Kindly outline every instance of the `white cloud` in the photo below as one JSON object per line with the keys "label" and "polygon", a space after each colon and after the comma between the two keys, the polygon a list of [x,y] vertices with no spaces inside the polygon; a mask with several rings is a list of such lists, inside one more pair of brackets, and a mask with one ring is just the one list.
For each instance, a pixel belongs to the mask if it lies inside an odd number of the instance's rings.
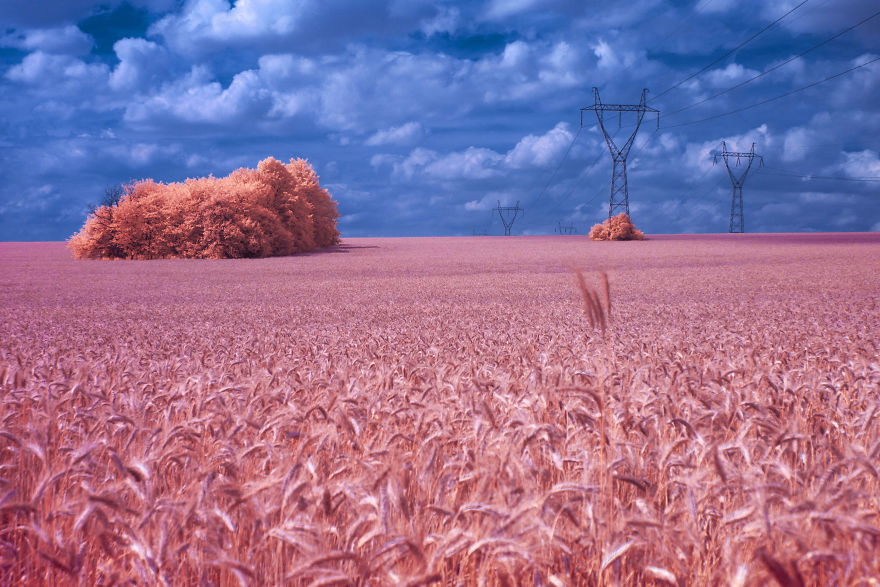
{"label": "white cloud", "polygon": [[717,88],[725,88],[751,78],[758,74],[758,71],[746,68],[736,63],[732,63],[721,69],[715,69],[708,72],[705,77],[711,86]]}
{"label": "white cloud", "polygon": [[34,85],[51,86],[57,91],[59,84],[73,84],[89,86],[96,90],[106,82],[107,72],[107,67],[102,64],[88,64],[81,60],[71,56],[48,54],[42,51],[38,51],[25,56],[21,63],[10,68],[5,76],[12,81]]}
{"label": "white cloud", "polygon": [[505,155],[505,162],[508,167],[515,169],[531,167],[547,167],[559,161],[565,151],[571,144],[574,135],[568,130],[568,123],[560,122],[552,129],[542,136],[528,135],[520,140],[514,148]]}
{"label": "white cloud", "polygon": [[484,179],[495,176],[502,172],[496,166],[503,160],[502,156],[490,149],[474,147],[470,147],[463,151],[450,153],[429,163],[425,168],[425,173],[430,177],[443,180],[473,179]]}
{"label": "white cloud", "polygon": [[466,179],[471,180],[486,179],[502,175],[507,172],[525,169],[548,167],[557,163],[574,138],[566,123],[558,123],[555,127],[542,136],[528,135],[519,140],[516,145],[504,155],[491,149],[472,146],[464,150],[441,154],[432,150],[417,147],[404,159],[390,155],[376,155],[371,160],[371,165],[377,167],[388,164],[392,165],[394,175],[399,178],[412,179],[418,176],[445,181]]}
{"label": "white cloud", "polygon": [[364,144],[368,146],[376,146],[392,144],[402,145],[411,144],[423,136],[424,132],[422,125],[418,122],[411,121],[399,126],[378,131],[367,139]]}
{"label": "white cloud", "polygon": [[503,205],[513,205],[515,202],[507,192],[493,191],[488,191],[482,198],[468,201],[464,205],[465,211],[478,212],[485,212],[496,208],[499,204],[499,202]]}
{"label": "white cloud", "polygon": [[45,53],[76,55],[85,55],[89,53],[94,43],[93,39],[88,35],[84,33],[74,24],[61,27],[33,29],[27,29],[10,33],[0,38],[0,47],[12,47],[29,51],[41,51]]}
{"label": "white cloud", "polygon": [[840,164],[840,169],[848,176],[853,178],[872,177],[880,177],[880,157],[878,157],[878,152],[871,149],[867,149],[859,152],[849,152],[843,153],[844,158],[844,162]]}
{"label": "white cloud", "polygon": [[807,154],[811,151],[813,146],[817,139],[817,134],[815,130],[803,127],[793,127],[786,132],[783,144],[783,148],[782,161],[791,162],[803,160]]}
{"label": "white cloud", "polygon": [[258,61],[260,71],[263,77],[276,83],[291,82],[296,85],[301,84],[304,78],[310,78],[318,73],[319,67],[314,60],[290,54],[268,54],[260,57]]}
{"label": "white cloud", "polygon": [[449,7],[441,6],[437,8],[437,14],[432,17],[421,22],[419,27],[424,34],[429,37],[439,33],[453,33],[458,29],[461,16],[460,10],[455,7]]}
{"label": "white cloud", "polygon": [[271,94],[264,86],[256,72],[249,70],[235,75],[229,86],[224,89],[217,81],[212,81],[209,71],[202,67],[194,67],[188,75],[172,84],[163,87],[161,91],[142,102],[130,102],[125,113],[126,120],[130,122],[148,123],[163,119],[178,120],[191,123],[221,124],[239,121],[245,118],[267,114],[273,106]]}
{"label": "white cloud", "polygon": [[297,30],[299,21],[303,13],[313,3],[309,2],[291,2],[287,0],[238,0],[231,5],[227,0],[189,0],[180,14],[170,14],[150,27],[150,34],[162,36],[172,48],[186,54],[199,52],[203,43],[213,43],[219,45],[226,43],[238,43],[288,35]]}
{"label": "white cloud", "polygon": [[111,74],[109,82],[112,89],[120,91],[136,91],[148,88],[159,84],[170,68],[170,60],[166,49],[158,44],[139,38],[127,38],[117,41],[114,45],[114,50],[120,62]]}
{"label": "white cloud", "polygon": [[645,55],[644,51],[621,50],[613,47],[604,40],[601,39],[590,47],[598,61],[597,65],[600,69],[611,70],[629,69],[637,63],[645,62]]}

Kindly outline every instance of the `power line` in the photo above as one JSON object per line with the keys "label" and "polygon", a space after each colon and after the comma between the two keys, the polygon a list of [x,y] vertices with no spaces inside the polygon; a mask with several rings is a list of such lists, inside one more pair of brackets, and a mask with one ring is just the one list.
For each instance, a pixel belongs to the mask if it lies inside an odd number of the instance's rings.
{"label": "power line", "polygon": [[802,57],[860,26],[880,15],[880,11],[878,11],[855,24],[803,52],[788,59],[758,74],[751,78],[708,97],[693,103],[680,109],[671,112],[668,116],[673,116],[698,105],[719,97],[725,94],[748,84],[784,66],[793,61]]}
{"label": "power line", "polygon": [[656,96],[653,100],[659,100],[662,96],[679,87],[686,82],[710,69],[743,47],[787,17],[809,1],[810,0],[803,0],[803,1],[768,25],[741,43],[731,50],[698,71],[688,76]]}
{"label": "power line", "polygon": [[814,175],[810,174],[805,174],[774,168],[769,168],[765,167],[760,173],[787,177],[794,177],[809,180],[817,179],[824,180],[848,181],[855,182],[880,182],[880,177],[859,177],[855,178],[851,177]]}
{"label": "power line", "polygon": [[871,64],[880,60],[880,56],[863,63],[823,79],[779,95],[752,104],[747,106],[705,118],[693,121],[676,124],[663,128],[674,128],[692,125],[709,121],[744,111],[781,99],[816,86],[842,76],[853,71]]}

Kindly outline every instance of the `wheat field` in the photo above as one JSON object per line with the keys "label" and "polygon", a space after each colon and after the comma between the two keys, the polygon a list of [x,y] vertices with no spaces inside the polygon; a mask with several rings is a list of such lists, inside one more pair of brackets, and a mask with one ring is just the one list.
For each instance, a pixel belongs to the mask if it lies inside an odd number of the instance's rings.
{"label": "wheat field", "polygon": [[414,239],[349,239],[325,253],[255,260],[74,261],[62,243],[0,244],[0,584],[7,585],[874,585],[880,584],[880,234],[660,236],[637,242],[594,243],[583,237],[497,237]]}

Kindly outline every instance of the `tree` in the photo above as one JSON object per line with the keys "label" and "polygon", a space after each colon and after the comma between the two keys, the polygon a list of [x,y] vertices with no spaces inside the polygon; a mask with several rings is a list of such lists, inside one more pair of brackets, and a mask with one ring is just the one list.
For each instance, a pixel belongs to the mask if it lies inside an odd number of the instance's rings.
{"label": "tree", "polygon": [[293,159],[286,165],[270,157],[260,162],[256,170],[242,168],[223,178],[210,177],[165,184],[149,179],[133,183],[117,191],[108,190],[101,205],[93,209],[83,228],[69,240],[69,245],[77,258],[233,258],[287,255],[333,245],[339,242],[337,205],[326,190],[320,187],[317,176],[306,160]]}
{"label": "tree", "polygon": [[620,213],[619,215],[609,218],[601,224],[596,224],[590,229],[589,238],[592,240],[644,240],[644,234],[634,226],[629,216],[625,213]]}

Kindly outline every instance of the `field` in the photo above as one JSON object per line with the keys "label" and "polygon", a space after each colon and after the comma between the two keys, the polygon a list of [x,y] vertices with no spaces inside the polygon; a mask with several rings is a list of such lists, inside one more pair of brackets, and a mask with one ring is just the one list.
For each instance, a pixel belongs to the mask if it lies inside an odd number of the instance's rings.
{"label": "field", "polygon": [[594,243],[583,237],[492,237],[417,239],[349,239],[327,252],[258,260],[74,261],[62,243],[0,245],[0,584],[351,585],[878,585],[880,581],[880,234],[874,234],[661,236],[640,242]]}

